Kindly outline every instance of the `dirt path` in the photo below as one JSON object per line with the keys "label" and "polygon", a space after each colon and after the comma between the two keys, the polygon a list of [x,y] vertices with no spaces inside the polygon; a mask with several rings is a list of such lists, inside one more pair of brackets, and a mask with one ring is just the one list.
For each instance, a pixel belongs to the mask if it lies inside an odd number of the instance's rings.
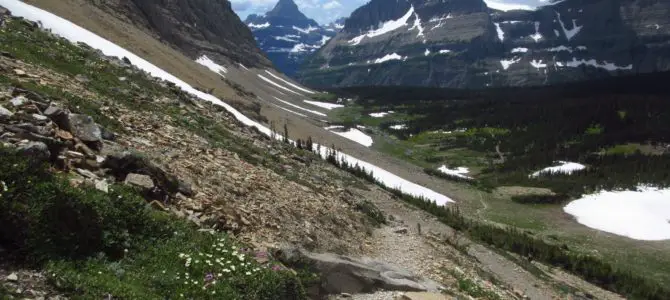
{"label": "dirt path", "polygon": [[[473,276],[475,282],[479,281],[485,287],[489,288],[502,299],[516,299],[525,296],[531,299],[559,299],[563,297],[554,291],[551,286],[508,259],[480,245],[472,243],[433,217],[422,211],[415,209],[389,197],[385,192],[376,189],[367,193],[366,197],[373,200],[379,209],[396,221],[375,231],[372,244],[364,246],[369,248],[369,255],[376,259],[395,264],[441,283],[449,290],[459,281],[454,275],[454,271]],[[481,270],[492,275],[506,286],[508,290],[501,290],[479,276],[477,269]],[[368,295],[354,295],[353,299],[369,300],[384,299],[393,299],[394,293],[386,292]],[[460,245],[466,246],[467,254],[444,242],[443,238],[450,238]],[[398,228],[407,228],[407,233],[398,233]],[[458,288],[452,291],[458,293]]]}

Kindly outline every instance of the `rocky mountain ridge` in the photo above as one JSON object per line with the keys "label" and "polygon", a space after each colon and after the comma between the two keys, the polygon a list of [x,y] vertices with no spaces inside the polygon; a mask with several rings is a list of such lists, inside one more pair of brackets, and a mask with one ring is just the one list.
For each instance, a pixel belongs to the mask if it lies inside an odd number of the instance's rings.
{"label": "rocky mountain ridge", "polygon": [[184,1],[168,0],[156,1],[124,0],[100,1],[86,0],[113,15],[129,21],[144,30],[150,32],[153,36],[179,50],[194,60],[204,55],[223,64],[235,64],[240,63],[250,67],[272,67],[271,63],[258,48],[255,43],[251,32],[233,11],[230,2],[226,0],[188,0]]}
{"label": "rocky mountain ridge", "polygon": [[244,21],[252,31],[259,46],[276,66],[278,70],[289,76],[294,75],[306,57],[310,56],[320,48],[343,27],[343,23],[339,20],[325,26],[321,26],[315,21],[306,17],[292,0],[280,0],[272,10],[263,15],[251,15]]}
{"label": "rocky mountain ridge", "polygon": [[298,76],[304,84],[323,87],[366,85],[411,85],[478,88],[482,87],[540,85],[576,80],[599,78],[619,74],[651,72],[670,69],[670,4],[662,1],[619,0],[613,1],[592,1],[570,0],[544,6],[532,11],[514,10],[505,12],[488,8],[483,0],[469,1],[462,0],[440,1],[408,0],[389,5],[385,2],[373,0],[351,14],[343,30],[307,62]]}

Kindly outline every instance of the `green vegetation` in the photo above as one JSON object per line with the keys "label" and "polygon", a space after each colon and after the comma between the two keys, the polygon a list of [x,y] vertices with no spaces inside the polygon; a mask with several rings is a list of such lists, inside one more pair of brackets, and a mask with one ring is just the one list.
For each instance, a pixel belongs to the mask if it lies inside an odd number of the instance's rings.
{"label": "green vegetation", "polygon": [[565,195],[518,195],[516,196],[512,196],[512,201],[523,204],[562,204],[571,199]]}
{"label": "green vegetation", "polygon": [[478,299],[497,300],[502,298],[494,292],[481,287],[474,281],[470,279],[465,277],[463,274],[453,270],[450,270],[450,274],[455,277],[458,281],[458,287],[459,291],[466,293],[468,295]]}
{"label": "green vegetation", "polygon": [[335,94],[327,92],[323,92],[321,93],[317,93],[310,96],[313,100],[317,101],[333,103],[336,103],[339,97]]}
{"label": "green vegetation", "polygon": [[0,149],[0,181],[3,187],[0,191],[0,241],[14,259],[47,269],[51,282],[77,299],[103,298],[109,296],[125,299],[148,299],[169,298],[183,294],[186,299],[216,299],[220,298],[255,299],[304,299],[305,295],[300,281],[290,272],[282,271],[273,264],[260,265],[252,258],[258,254],[249,252],[224,234],[200,232],[195,226],[162,212],[152,210],[135,191],[123,186],[113,186],[108,195],[89,187],[73,188],[66,179],[52,175],[46,167],[4,149]]}

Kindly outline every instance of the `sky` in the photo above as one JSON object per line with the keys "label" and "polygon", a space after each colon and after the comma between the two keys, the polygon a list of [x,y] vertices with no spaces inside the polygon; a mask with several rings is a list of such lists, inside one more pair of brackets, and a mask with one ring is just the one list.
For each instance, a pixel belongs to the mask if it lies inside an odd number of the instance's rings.
{"label": "sky", "polygon": [[[369,0],[294,0],[300,9],[306,16],[315,20],[321,24],[326,24],[342,17],[348,17],[353,11],[367,2]],[[234,11],[244,20],[250,14],[262,14],[272,9],[278,0],[231,0]],[[490,7],[498,9],[510,9],[514,8],[527,9],[531,9],[540,5],[546,4],[548,0],[485,0]]]}

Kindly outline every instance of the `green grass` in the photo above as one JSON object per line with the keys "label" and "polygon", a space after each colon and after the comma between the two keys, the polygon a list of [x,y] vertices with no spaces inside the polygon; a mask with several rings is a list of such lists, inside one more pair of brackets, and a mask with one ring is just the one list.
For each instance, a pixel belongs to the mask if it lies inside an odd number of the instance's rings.
{"label": "green grass", "polygon": [[222,233],[202,233],[194,225],[165,213],[152,210],[135,191],[123,186],[113,186],[108,194],[89,188],[73,188],[66,179],[52,175],[45,166],[28,160],[5,149],[0,149],[0,179],[8,189],[0,189],[0,234],[3,245],[15,260],[45,269],[51,283],[75,299],[100,299],[109,296],[122,299],[164,299],[177,298],[183,294],[185,299],[305,299],[304,290],[298,278],[291,272],[273,269],[274,263],[260,265],[252,259],[257,253],[241,251],[242,246]]}
{"label": "green grass", "polygon": [[454,270],[450,270],[449,273],[457,279],[458,283],[458,290],[470,296],[478,299],[495,300],[501,299],[501,297],[494,292],[481,287],[474,281],[466,277],[462,274]]}
{"label": "green grass", "polygon": [[616,145],[606,149],[603,152],[603,154],[608,155],[628,155],[633,154],[640,150],[641,145],[640,144],[636,144],[630,143],[632,144],[628,144]]}

